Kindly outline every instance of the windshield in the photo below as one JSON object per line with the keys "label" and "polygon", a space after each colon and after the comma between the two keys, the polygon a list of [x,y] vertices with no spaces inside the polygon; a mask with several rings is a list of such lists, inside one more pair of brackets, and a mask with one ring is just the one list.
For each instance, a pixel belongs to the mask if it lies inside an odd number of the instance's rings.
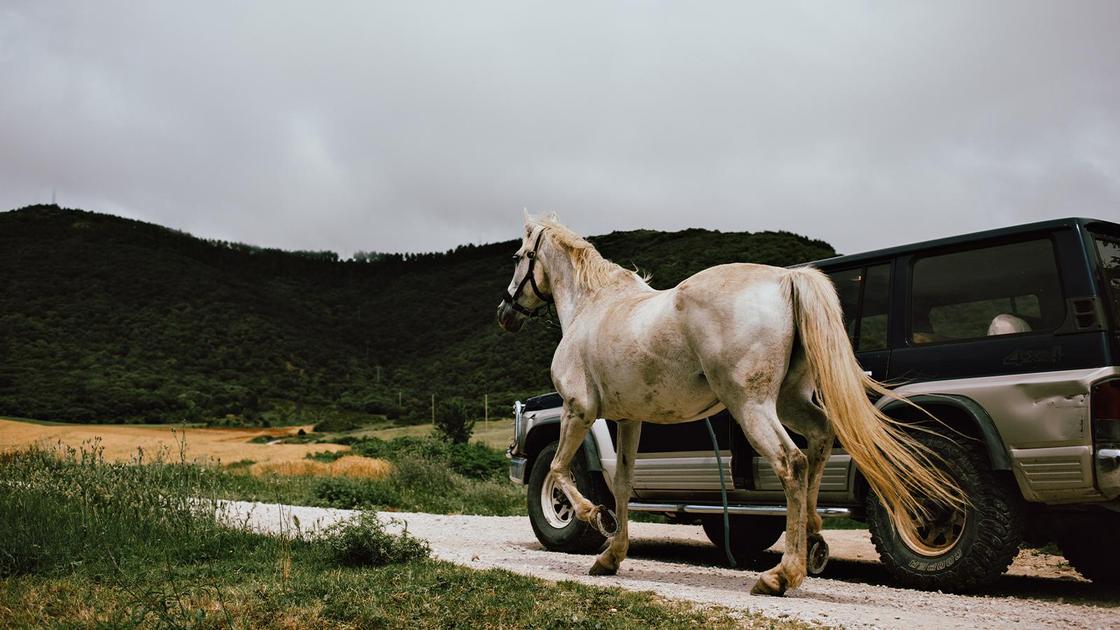
{"label": "windshield", "polygon": [[1113,327],[1120,327],[1120,237],[1095,233],[1094,237],[1101,264],[1102,278],[1109,294],[1106,298],[1110,303]]}

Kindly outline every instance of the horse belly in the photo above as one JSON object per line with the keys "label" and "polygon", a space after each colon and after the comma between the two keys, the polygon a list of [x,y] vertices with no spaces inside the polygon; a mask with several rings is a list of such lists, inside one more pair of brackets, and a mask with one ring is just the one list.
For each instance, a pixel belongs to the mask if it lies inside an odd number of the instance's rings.
{"label": "horse belly", "polygon": [[697,365],[692,369],[680,369],[687,366],[676,365],[663,370],[615,371],[612,377],[601,383],[602,397],[602,414],[604,418],[638,420],[657,423],[670,423],[687,421],[719,410],[719,402]]}
{"label": "horse belly", "polygon": [[601,417],[618,420],[625,419],[664,423],[683,422],[700,416],[720,403],[709,386],[700,360],[683,330],[673,291],[666,291],[643,296],[634,301],[621,301],[603,312],[590,328],[583,356],[598,390]]}

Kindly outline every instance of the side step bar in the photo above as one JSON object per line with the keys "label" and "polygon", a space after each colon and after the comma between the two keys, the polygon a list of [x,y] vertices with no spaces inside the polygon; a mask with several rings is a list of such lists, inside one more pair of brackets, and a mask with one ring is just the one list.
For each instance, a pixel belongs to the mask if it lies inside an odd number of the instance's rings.
{"label": "side step bar", "polygon": [[[708,514],[723,514],[723,505],[696,504],[650,503],[636,502],[629,502],[630,511]],[[784,516],[787,512],[786,505],[744,506],[730,505],[728,509],[729,514],[740,515],[757,515]],[[849,517],[852,511],[848,508],[826,507],[817,509],[817,513],[823,518]]]}

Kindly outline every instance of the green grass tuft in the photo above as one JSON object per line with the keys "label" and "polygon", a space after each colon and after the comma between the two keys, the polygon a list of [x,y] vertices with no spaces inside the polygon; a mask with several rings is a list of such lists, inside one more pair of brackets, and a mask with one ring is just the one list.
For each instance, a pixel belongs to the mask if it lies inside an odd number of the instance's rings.
{"label": "green grass tuft", "polygon": [[399,536],[385,532],[383,523],[375,513],[363,512],[355,518],[337,523],[325,530],[322,541],[331,551],[336,561],[342,566],[382,566],[388,564],[404,563],[429,558],[431,550],[429,544],[410,535],[406,528]]}

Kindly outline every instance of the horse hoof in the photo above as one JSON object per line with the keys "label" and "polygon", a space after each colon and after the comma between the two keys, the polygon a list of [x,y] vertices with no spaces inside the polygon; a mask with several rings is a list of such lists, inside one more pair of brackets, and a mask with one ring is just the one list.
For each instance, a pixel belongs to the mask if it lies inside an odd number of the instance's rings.
{"label": "horse hoof", "polygon": [[599,560],[597,559],[589,571],[588,575],[597,576],[604,576],[615,575],[617,572],[617,568],[612,569],[608,567]]}
{"label": "horse hoof", "polygon": [[615,512],[601,505],[596,508],[596,512],[594,524],[597,529],[605,536],[609,538],[614,536],[618,533],[619,525]]}
{"label": "horse hoof", "polygon": [[779,574],[762,574],[751,590],[751,594],[756,595],[783,596],[786,590],[787,586],[786,580]]}
{"label": "horse hoof", "polygon": [[808,535],[807,571],[809,575],[817,576],[823,573],[829,561],[829,548],[827,543],[821,535],[818,533]]}

